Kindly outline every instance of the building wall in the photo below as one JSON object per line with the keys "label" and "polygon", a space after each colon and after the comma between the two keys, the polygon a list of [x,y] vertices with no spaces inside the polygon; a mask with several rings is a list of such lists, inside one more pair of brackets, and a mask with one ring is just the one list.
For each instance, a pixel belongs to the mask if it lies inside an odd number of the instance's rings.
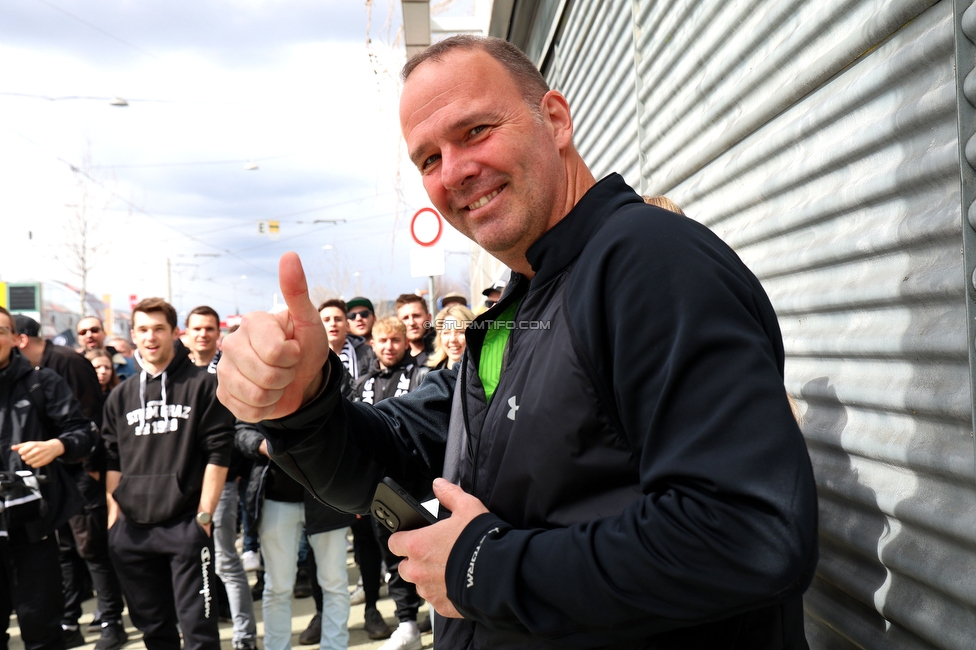
{"label": "building wall", "polygon": [[955,38],[957,18],[951,2],[889,0],[810,1],[580,0],[567,3],[556,38],[540,62],[551,85],[565,93],[574,112],[577,146],[598,177],[617,170],[642,193],[665,194],[726,240],[761,279],[779,315],[787,352],[786,385],[803,410],[802,425],[816,473],[820,500],[821,558],[817,575],[805,599],[808,638],[813,648],[972,648],[976,642],[976,489],[967,318],[967,286],[958,141]]}

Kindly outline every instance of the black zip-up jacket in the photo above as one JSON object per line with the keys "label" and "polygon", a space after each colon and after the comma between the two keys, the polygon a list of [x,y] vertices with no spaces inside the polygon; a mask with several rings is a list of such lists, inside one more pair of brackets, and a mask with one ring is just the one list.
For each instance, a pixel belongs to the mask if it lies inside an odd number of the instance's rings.
{"label": "black zip-up jacket", "polygon": [[[33,541],[37,541],[56,529],[78,512],[83,503],[81,495],[65,470],[64,464],[81,462],[92,452],[97,440],[97,431],[93,422],[83,415],[79,403],[66,382],[52,370],[44,368],[34,369],[18,350],[12,350],[9,364],[0,373],[0,469],[11,471],[31,469],[20,459],[19,453],[11,449],[12,445],[33,440],[47,440],[57,437],[65,447],[65,453],[48,466],[32,471],[47,478],[40,486],[49,507],[48,513],[39,520],[27,525],[28,536]],[[28,395],[31,385],[36,382],[40,384],[46,416],[37,413]]]}
{"label": "black zip-up jacket", "polygon": [[[90,361],[72,349],[47,341],[38,366],[51,369],[66,381],[81,406],[82,414],[93,422],[100,431],[102,421],[104,396],[95,371]],[[77,482],[80,472],[89,471],[104,473],[105,456],[101,438],[90,456],[85,459],[83,465],[73,464],[67,468]],[[100,498],[104,502],[104,493]]]}
{"label": "black zip-up jacket", "polygon": [[[514,273],[502,301],[467,328],[467,349],[459,371],[433,371],[414,393],[370,407],[341,401],[331,376],[321,396],[291,416],[264,424],[276,460],[327,502],[351,511],[365,511],[376,481],[386,474],[422,495],[433,477],[441,474],[481,500],[491,512],[471,521],[452,548],[446,571],[447,594],[465,619],[437,620],[438,648],[712,648],[752,650],[805,648],[800,597],[812,578],[817,558],[817,505],[812,471],[805,445],[789,407],[783,383],[784,352],[775,314],[757,279],[719,238],[696,222],[647,205],[615,174],[595,185],[563,220],[536,241],[526,254],[535,274],[531,281]],[[486,327],[513,302],[520,301],[494,398],[487,404],[477,370]]]}
{"label": "black zip-up jacket", "polygon": [[374,357],[371,368],[365,376],[361,377],[354,390],[354,401],[361,401],[368,404],[374,404],[393,397],[398,397],[406,394],[417,387],[426,373],[419,372],[423,366],[419,365],[414,358],[409,357],[409,351],[394,367],[383,367]]}
{"label": "black zip-up jacket", "polygon": [[228,467],[233,442],[234,417],[216,398],[216,376],[194,365],[187,356],[184,346],[177,340],[174,358],[163,372],[153,376],[144,370],[117,386],[108,396],[105,407],[102,434],[106,450],[108,471],[121,471],[121,480],[113,495],[127,521],[132,524],[148,526],[193,516],[198,508],[206,464]]}

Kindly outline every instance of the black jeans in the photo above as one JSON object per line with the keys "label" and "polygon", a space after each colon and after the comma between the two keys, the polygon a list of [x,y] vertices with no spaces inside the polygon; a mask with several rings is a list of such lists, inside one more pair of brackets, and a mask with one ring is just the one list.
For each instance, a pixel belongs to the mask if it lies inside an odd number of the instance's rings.
{"label": "black jeans", "polygon": [[64,643],[62,635],[61,620],[64,604],[57,542],[53,533],[39,542],[31,543],[22,530],[11,530],[8,540],[0,540],[0,616],[3,625],[2,648],[6,650],[9,636],[6,632],[12,611],[16,611],[22,639],[26,650],[64,650]]}
{"label": "black jeans", "polygon": [[416,621],[419,608],[423,603],[423,599],[417,593],[416,586],[400,577],[398,570],[399,563],[403,558],[395,555],[389,551],[388,542],[391,535],[390,531],[370,516],[381,550],[384,555],[389,573],[391,577],[388,582],[389,594],[396,604],[396,609],[395,613],[399,621]]}
{"label": "black jeans", "polygon": [[[65,609],[61,623],[72,627],[78,624],[82,611],[82,603],[87,597],[89,587],[94,587],[98,598],[97,613],[103,622],[121,622],[124,605],[120,583],[108,554],[108,544],[104,537],[104,529],[97,543],[89,543],[89,557],[84,559],[79,556],[70,526],[66,524],[60,529],[60,561],[63,577],[65,597]],[[104,480],[96,481],[85,471],[77,471],[75,481],[88,506],[106,509]],[[98,524],[104,526],[104,518]]]}
{"label": "black jeans", "polygon": [[366,609],[375,608],[379,597],[381,563],[382,559],[381,552],[373,527],[371,515],[365,515],[357,518],[351,526],[353,534],[354,559],[359,567],[364,589]]}
{"label": "black jeans", "polygon": [[91,584],[97,595],[97,609],[101,622],[121,622],[124,607],[121,588],[117,575],[106,550],[93,560],[84,560],[78,556],[77,552],[73,547],[60,549],[60,562],[64,586],[65,609],[63,613],[62,624],[70,626],[77,625],[82,614],[82,604],[87,595],[88,581],[85,576],[86,572],[91,578]]}

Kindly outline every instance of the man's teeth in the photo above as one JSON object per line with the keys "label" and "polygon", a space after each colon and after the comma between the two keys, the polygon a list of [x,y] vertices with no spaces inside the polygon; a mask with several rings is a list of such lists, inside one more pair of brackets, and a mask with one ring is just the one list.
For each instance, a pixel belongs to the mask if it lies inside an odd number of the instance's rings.
{"label": "man's teeth", "polygon": [[468,210],[474,210],[484,206],[492,199],[499,194],[501,190],[499,189],[483,197],[474,203],[468,206]]}

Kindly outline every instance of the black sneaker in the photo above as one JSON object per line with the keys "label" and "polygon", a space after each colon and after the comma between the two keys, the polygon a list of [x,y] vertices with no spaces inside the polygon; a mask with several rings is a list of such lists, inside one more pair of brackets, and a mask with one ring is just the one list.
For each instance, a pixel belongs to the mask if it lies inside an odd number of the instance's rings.
{"label": "black sneaker", "polygon": [[376,640],[389,638],[393,631],[376,608],[367,608],[364,613],[364,617],[365,621],[364,628],[369,638]]}
{"label": "black sneaker", "polygon": [[314,645],[319,643],[321,639],[321,613],[316,613],[305,630],[300,634],[299,641],[300,645]]}
{"label": "black sneaker", "polygon": [[101,635],[94,645],[95,650],[116,650],[124,645],[128,640],[128,635],[123,626],[117,623],[113,624],[105,624],[101,629]]}
{"label": "black sneaker", "polygon": [[86,641],[78,626],[73,629],[62,628],[65,649],[68,650],[85,645]]}

